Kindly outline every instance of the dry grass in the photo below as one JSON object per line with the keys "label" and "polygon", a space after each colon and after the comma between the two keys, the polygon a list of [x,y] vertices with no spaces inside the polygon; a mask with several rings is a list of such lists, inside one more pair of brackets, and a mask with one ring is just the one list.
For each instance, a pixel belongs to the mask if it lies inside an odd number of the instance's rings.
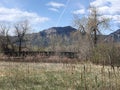
{"label": "dry grass", "polygon": [[17,57],[9,56],[11,57],[7,56],[0,54],[0,61],[13,62],[31,62],[32,63],[36,62],[37,64],[37,62],[46,63],[75,63],[80,61],[76,58],[61,57],[59,55],[49,56],[42,56],[38,54],[37,54],[33,56],[28,55],[24,57],[25,56]]}
{"label": "dry grass", "polygon": [[116,68],[114,70],[110,68],[112,67],[107,66],[103,67],[99,65],[94,65],[90,63],[83,64],[85,63],[79,64],[71,64],[45,63],[26,63],[0,62],[0,90],[108,90],[120,90],[120,69]]}

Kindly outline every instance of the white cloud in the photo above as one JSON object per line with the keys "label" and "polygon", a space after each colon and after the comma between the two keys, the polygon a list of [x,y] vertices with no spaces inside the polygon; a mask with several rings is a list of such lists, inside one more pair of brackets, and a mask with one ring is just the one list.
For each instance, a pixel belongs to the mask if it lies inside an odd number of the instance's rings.
{"label": "white cloud", "polygon": [[50,6],[54,8],[59,8],[64,7],[66,6],[62,3],[55,2],[52,1],[46,4],[48,5],[46,6]]}
{"label": "white cloud", "polygon": [[96,0],[90,3],[91,6],[101,7],[99,6],[103,6],[108,3],[106,1],[108,0]]}
{"label": "white cloud", "polygon": [[119,5],[120,1],[118,0],[96,0],[90,3],[90,5],[97,7],[98,7],[99,12],[103,14],[103,15],[107,17],[112,18],[112,21],[113,19],[114,23],[118,23],[116,22],[120,23],[120,6]]}
{"label": "white cloud", "polygon": [[73,11],[73,14],[85,14],[85,9],[81,9]]}
{"label": "white cloud", "polygon": [[48,9],[55,12],[59,12],[59,10],[55,8],[50,8]]}
{"label": "white cloud", "polygon": [[109,9],[109,7],[107,6],[101,6],[103,7],[99,7],[99,13],[104,14],[110,14]]}
{"label": "white cloud", "polygon": [[120,1],[118,0],[96,0],[90,3],[91,7],[92,6],[98,7],[100,10],[101,11],[106,12],[104,11],[109,12],[109,14],[111,14],[120,13],[120,9],[119,4]]}
{"label": "white cloud", "polygon": [[36,13],[25,11],[18,9],[13,8],[11,9],[3,7],[0,7],[0,21],[12,22],[12,23],[17,21],[27,19],[32,23],[42,23],[47,21],[50,19],[47,17],[42,17],[40,16]]}

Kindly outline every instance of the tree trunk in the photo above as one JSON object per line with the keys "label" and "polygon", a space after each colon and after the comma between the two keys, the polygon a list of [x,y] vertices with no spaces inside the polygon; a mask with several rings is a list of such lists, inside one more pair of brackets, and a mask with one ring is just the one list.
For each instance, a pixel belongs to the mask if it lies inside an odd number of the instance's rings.
{"label": "tree trunk", "polygon": [[97,33],[95,28],[94,30],[94,46],[96,46],[97,42]]}
{"label": "tree trunk", "polygon": [[19,45],[19,57],[21,54],[21,52],[22,40],[20,40]]}

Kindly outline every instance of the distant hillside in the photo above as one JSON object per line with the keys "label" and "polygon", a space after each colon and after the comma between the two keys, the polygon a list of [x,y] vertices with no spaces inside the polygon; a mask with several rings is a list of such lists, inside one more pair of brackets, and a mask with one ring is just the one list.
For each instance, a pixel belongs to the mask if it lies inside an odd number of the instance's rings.
{"label": "distant hillside", "polygon": [[49,45],[50,43],[50,41],[53,36],[58,36],[63,37],[67,36],[65,37],[70,37],[70,35],[71,33],[76,31],[77,29],[74,28],[70,26],[65,26],[67,27],[53,27],[40,31],[40,32],[27,35],[26,34],[27,39],[28,37],[30,41],[29,43],[32,45],[37,46],[45,46],[45,47]]}
{"label": "distant hillside", "polygon": [[45,37],[46,36],[55,34],[58,35],[63,35],[61,36],[65,35],[69,36],[71,32],[77,31],[76,30],[76,29],[70,26],[65,26],[67,27],[54,27],[47,29],[44,30],[39,32],[41,34],[39,35]]}
{"label": "distant hillside", "polygon": [[120,42],[120,29],[119,29],[114,32],[108,35],[106,39],[104,40],[108,42],[109,42],[113,41],[111,42]]}

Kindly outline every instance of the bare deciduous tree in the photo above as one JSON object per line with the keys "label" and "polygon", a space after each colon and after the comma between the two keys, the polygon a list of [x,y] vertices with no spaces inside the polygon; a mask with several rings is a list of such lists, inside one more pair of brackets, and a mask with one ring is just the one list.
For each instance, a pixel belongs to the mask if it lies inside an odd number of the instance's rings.
{"label": "bare deciduous tree", "polygon": [[96,45],[98,40],[97,35],[100,34],[101,34],[101,30],[108,29],[109,27],[109,23],[110,19],[102,16],[103,15],[100,15],[97,8],[93,7],[91,7],[90,10],[90,14],[88,18],[88,28],[90,32],[91,36],[92,34],[93,40],[93,44]]}
{"label": "bare deciduous tree", "polygon": [[[77,30],[81,33],[77,33],[79,34],[80,40],[79,38],[78,44],[80,55],[83,59],[83,55],[85,59],[86,58],[90,55],[91,52],[89,52],[93,49],[91,48],[94,47],[97,45],[98,41],[98,36],[101,35],[101,30],[104,30],[108,28],[109,26],[109,20],[111,20],[105,17],[102,16],[104,15],[100,15],[98,9],[94,7],[92,7],[89,9],[89,13],[88,15],[81,18],[78,17],[80,16],[75,16],[74,23],[74,25],[79,29]],[[75,37],[78,36],[78,35],[74,35]]]}
{"label": "bare deciduous tree", "polygon": [[97,43],[98,38],[97,37],[98,34],[101,34],[100,30],[101,32],[101,30],[109,28],[109,20],[111,19],[101,16],[103,15],[100,15],[97,8],[93,7],[91,7],[89,11],[90,11],[90,14],[86,17],[81,18],[77,17],[76,19],[76,16],[74,22],[78,29],[82,34],[85,34],[85,32],[87,36],[88,34],[90,39],[91,38],[93,40],[93,44],[96,45]]}
{"label": "bare deciduous tree", "polygon": [[10,27],[7,23],[0,23],[0,46],[3,52],[6,53],[8,52],[9,54],[11,49],[13,52],[14,48],[13,44],[12,44],[10,39],[9,36],[8,31],[9,33]]}
{"label": "bare deciduous tree", "polygon": [[16,42],[18,43],[19,51],[19,56],[22,50],[22,45],[24,41],[25,44],[26,41],[25,36],[28,32],[30,29],[30,28],[29,24],[27,20],[21,22],[19,22],[16,24],[15,24],[14,28],[15,26],[15,33],[17,37],[17,41]]}

